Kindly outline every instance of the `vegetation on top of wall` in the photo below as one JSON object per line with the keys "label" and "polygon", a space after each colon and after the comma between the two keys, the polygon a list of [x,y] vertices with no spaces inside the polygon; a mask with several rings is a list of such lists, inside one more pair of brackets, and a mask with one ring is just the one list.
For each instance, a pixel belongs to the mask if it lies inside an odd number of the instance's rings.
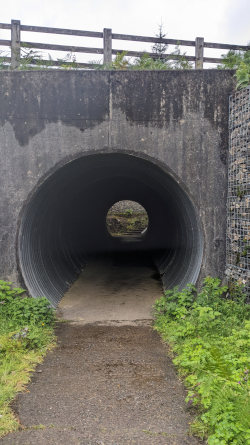
{"label": "vegetation on top of wall", "polygon": [[11,410],[9,405],[17,393],[25,389],[25,385],[29,382],[31,372],[34,371],[36,365],[42,361],[43,357],[49,349],[53,347],[55,340],[53,332],[54,316],[54,311],[50,308],[48,300],[44,298],[33,299],[26,296],[23,289],[13,287],[11,283],[0,280],[0,437],[19,428],[19,423]]}
{"label": "vegetation on top of wall", "polygon": [[[173,51],[169,53],[168,57],[165,56],[168,45],[161,43],[155,43],[152,47],[152,51],[156,57],[152,58],[146,53],[140,57],[134,58],[128,58],[126,50],[117,54],[111,64],[103,64],[102,61],[94,61],[88,62],[92,65],[89,69],[106,70],[161,70],[184,69],[193,69],[193,64],[186,60],[185,55],[186,53],[181,54],[178,44]],[[77,64],[75,54],[71,53],[66,54],[64,58],[53,61],[52,56],[48,55],[50,61],[44,61],[41,54],[37,51],[35,51],[28,47],[22,47],[20,63],[18,70],[34,70],[47,69],[52,67],[58,69],[83,69]],[[0,69],[11,69],[9,60],[6,58],[10,54],[0,54]],[[163,31],[163,26],[159,24],[159,32],[154,36],[160,39],[166,38],[166,34]],[[171,60],[172,56],[178,56],[178,59]],[[52,65],[55,61],[60,64],[58,66]]]}
{"label": "vegetation on top of wall", "polygon": [[160,332],[163,339],[169,344],[174,355],[174,362],[188,389],[186,400],[188,407],[196,414],[196,418],[191,427],[192,432],[202,438],[207,438],[208,445],[246,445],[250,440],[250,416],[249,377],[250,361],[249,357],[250,343],[249,333],[250,323],[249,317],[250,306],[245,303],[246,297],[239,286],[233,283],[229,286],[222,286],[220,280],[207,277],[200,292],[192,285],[180,292],[176,288],[165,292],[164,296],[156,301],[154,308],[155,314],[155,329]]}
{"label": "vegetation on top of wall", "polygon": [[[187,61],[184,53],[182,56],[178,46],[176,46],[174,51],[170,53],[167,58],[151,58],[148,54],[144,54],[140,57],[133,59],[126,57],[126,50],[121,53],[117,54],[114,60],[111,64],[101,65],[96,65],[96,68],[104,70],[108,69],[115,70],[162,70],[185,69],[192,69],[193,67],[191,63]],[[181,56],[177,59],[171,60],[171,55],[175,55]]]}
{"label": "vegetation on top of wall", "polygon": [[[128,58],[126,50],[117,54],[111,64],[104,64],[100,61],[92,61],[90,69],[101,70],[163,70],[192,69],[194,65],[185,58],[185,53],[181,54],[180,48],[177,45],[174,50],[167,57],[152,58],[146,53],[137,58]],[[76,56],[70,52],[63,58],[55,60],[61,65],[54,67],[54,61],[49,54],[49,61],[44,61],[40,53],[31,49],[22,49],[22,56],[18,70],[37,70],[54,68],[55,69],[83,69],[76,63]],[[226,55],[222,56],[223,60],[221,64],[216,67],[219,69],[236,69],[237,89],[246,88],[250,83],[250,51],[229,51]],[[11,70],[10,65],[6,55],[2,52],[0,55],[0,70]],[[178,56],[177,59],[171,60],[171,56]]]}
{"label": "vegetation on top of wall", "polygon": [[[132,59],[127,57],[127,52],[125,51],[117,54],[111,64],[104,64],[100,61],[93,61],[89,63],[93,66],[89,69],[104,70],[162,70],[185,69],[192,69],[192,64],[185,59],[185,54],[181,55],[180,49],[177,45],[175,49],[171,54],[181,56],[175,60],[171,60],[171,55],[167,58],[165,60],[157,58],[153,59],[146,53],[140,57]],[[61,65],[54,67],[53,60],[49,55],[49,62],[44,61],[40,53],[32,50],[27,50],[20,60],[20,64],[17,70],[37,70],[53,68],[56,69],[66,69],[70,70],[75,69],[83,69],[77,64],[75,54],[68,53],[64,58],[55,60]],[[0,54],[0,70],[11,70],[7,57],[2,54],[2,57]]]}
{"label": "vegetation on top of wall", "polygon": [[240,89],[247,87],[250,83],[250,50],[246,51],[238,51],[230,50],[226,55],[222,55],[223,61],[218,67],[220,69],[236,69],[237,88]]}
{"label": "vegetation on top of wall", "polygon": [[[168,54],[166,58],[166,52],[169,45],[159,42],[152,45],[152,51],[155,55],[155,58],[151,57],[146,53],[140,57],[136,58],[126,58],[127,53],[124,51],[117,55],[114,60],[110,65],[98,65],[98,69],[102,69],[121,70],[125,69],[134,70],[162,70],[185,69],[193,69],[193,64],[188,61],[185,57],[186,53],[181,54],[180,48],[177,44],[174,50]],[[164,39],[166,35],[163,30],[163,26],[161,23],[159,26],[159,30],[155,37],[159,39]],[[171,59],[173,56],[178,58]]]}
{"label": "vegetation on top of wall", "polygon": [[[166,56],[168,45],[164,43],[158,42],[153,45],[151,49],[156,57],[151,57],[146,53],[139,57],[127,57],[127,52],[123,51],[117,54],[111,64],[103,64],[102,61],[93,61],[89,62],[89,69],[104,70],[172,70],[193,69],[193,63],[186,59],[186,53],[181,53],[180,47],[177,45],[174,50]],[[68,53],[64,58],[53,60],[50,54],[48,56],[50,60],[44,61],[40,52],[35,51],[28,47],[22,47],[20,63],[18,70],[38,70],[51,68],[56,69],[84,69],[76,62],[76,57],[74,53]],[[250,50],[246,51],[239,51],[231,50],[226,54],[221,56],[223,60],[217,67],[219,69],[236,69],[237,87],[239,89],[247,87],[250,83]],[[9,54],[0,52],[0,70],[6,70],[11,69],[8,58]],[[166,35],[163,30],[162,24],[160,23],[158,33],[154,35],[159,39],[164,39]]]}

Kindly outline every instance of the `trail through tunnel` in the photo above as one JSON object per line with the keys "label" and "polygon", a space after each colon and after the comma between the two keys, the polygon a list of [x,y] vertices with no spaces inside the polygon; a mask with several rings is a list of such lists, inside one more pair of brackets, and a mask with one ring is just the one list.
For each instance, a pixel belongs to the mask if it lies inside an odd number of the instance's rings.
{"label": "trail through tunnel", "polygon": [[[108,253],[144,252],[151,255],[159,271],[165,288],[169,288],[178,285],[181,289],[189,282],[196,282],[201,265],[203,246],[201,229],[193,203],[176,179],[162,167],[150,161],[129,154],[113,153],[97,153],[76,159],[59,168],[44,181],[32,196],[23,212],[19,233],[19,245],[18,249],[19,263],[23,278],[31,296],[46,296],[55,307],[70,285],[77,277],[91,255],[102,255]],[[121,238],[111,236],[107,228],[106,219],[107,213],[113,204],[122,200],[136,201],[144,207],[148,216],[148,225],[147,230],[140,243],[132,242],[124,242]]]}

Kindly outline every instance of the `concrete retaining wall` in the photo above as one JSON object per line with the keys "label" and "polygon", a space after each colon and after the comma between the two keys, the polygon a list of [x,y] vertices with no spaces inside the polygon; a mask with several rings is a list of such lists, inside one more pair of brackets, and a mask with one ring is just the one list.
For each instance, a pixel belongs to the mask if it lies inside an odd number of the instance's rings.
{"label": "concrete retaining wall", "polygon": [[[26,72],[0,72],[0,150],[1,154],[0,177],[1,202],[0,207],[0,244],[1,248],[0,265],[0,277],[18,283],[22,282],[17,245],[20,222],[30,199],[48,177],[53,178],[53,174],[74,159],[94,153],[125,154],[146,160],[169,175],[187,196],[194,208],[201,227],[204,244],[199,280],[208,275],[221,276],[225,270],[227,170],[228,138],[228,98],[234,87],[233,72],[212,70],[149,72],[61,71],[50,70]],[[121,199],[133,199],[129,196]]]}

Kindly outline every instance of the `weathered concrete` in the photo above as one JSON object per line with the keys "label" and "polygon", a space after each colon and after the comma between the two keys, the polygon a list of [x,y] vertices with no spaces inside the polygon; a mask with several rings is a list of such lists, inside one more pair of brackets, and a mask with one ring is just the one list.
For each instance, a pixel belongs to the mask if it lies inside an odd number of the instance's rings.
{"label": "weathered concrete", "polygon": [[[159,72],[126,72],[60,71],[49,70],[29,72],[0,72],[0,145],[1,155],[0,178],[1,195],[0,214],[1,221],[0,232],[1,251],[0,262],[0,272],[2,278],[20,282],[23,274],[29,288],[29,276],[39,274],[39,266],[34,256],[47,242],[47,254],[41,260],[52,255],[52,239],[49,234],[49,226],[54,224],[54,234],[60,231],[60,220],[55,227],[56,211],[61,219],[67,212],[61,213],[56,206],[56,198],[50,201],[54,180],[58,200],[74,201],[73,179],[74,175],[72,160],[80,158],[83,166],[87,155],[101,153],[108,157],[112,154],[129,155],[127,185],[131,183],[130,194],[125,194],[126,175],[122,169],[123,157],[117,160],[114,169],[119,173],[119,165],[124,176],[124,184],[119,186],[120,199],[134,199],[132,185],[136,188],[135,179],[131,179],[134,160],[137,160],[135,176],[137,180],[148,187],[143,193],[148,196],[150,188],[157,194],[161,174],[166,177],[165,192],[169,189],[176,204],[171,203],[171,194],[165,199],[163,190],[160,196],[165,200],[162,208],[163,219],[167,220],[167,201],[173,215],[173,226],[177,225],[178,215],[182,215],[179,224],[179,234],[182,226],[187,226],[186,246],[193,242],[191,232],[201,230],[202,234],[195,239],[197,255],[202,254],[200,279],[208,274],[221,275],[225,268],[226,175],[227,169],[228,129],[228,97],[234,87],[233,72],[215,70]],[[34,241],[36,227],[39,221],[39,209],[44,220],[39,233],[46,232],[45,238],[30,252],[28,247],[30,235]],[[23,259],[22,274],[18,271],[17,239],[20,222],[19,240],[21,247],[24,237],[27,250]],[[91,205],[92,195],[95,200],[103,185],[93,195],[88,181],[87,197],[83,205]],[[146,175],[146,167],[140,163],[140,159],[152,166],[152,176]],[[97,155],[88,176],[98,170],[99,160]],[[116,188],[116,181],[113,171],[112,183],[106,188],[107,193]],[[71,183],[67,178],[67,165],[71,169]],[[108,162],[101,166],[103,182],[105,176],[103,172]],[[42,185],[49,176],[50,187]],[[198,217],[193,226],[189,219],[194,220],[194,213]],[[107,204],[108,200],[103,191],[102,198]],[[170,222],[166,222],[167,230],[171,232]],[[204,241],[204,253],[201,247],[202,237]],[[67,271],[67,261],[65,253],[64,264]],[[27,232],[32,225],[32,236]],[[36,219],[33,225],[30,214]],[[46,281],[46,270],[42,279]],[[55,256],[50,260],[55,264]],[[158,210],[158,222],[161,214]],[[64,283],[67,288],[67,276]],[[58,251],[57,257],[63,255]],[[79,183],[74,185],[79,189]]]}

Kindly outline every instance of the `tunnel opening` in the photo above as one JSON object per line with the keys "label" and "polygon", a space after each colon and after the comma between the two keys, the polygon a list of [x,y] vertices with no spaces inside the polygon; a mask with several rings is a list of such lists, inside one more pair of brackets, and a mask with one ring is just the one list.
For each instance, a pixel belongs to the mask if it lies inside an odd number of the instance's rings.
{"label": "tunnel opening", "polygon": [[[27,203],[22,214],[18,240],[18,259],[22,276],[30,295],[34,297],[46,296],[54,307],[56,306],[68,288],[75,280],[88,261],[88,258],[104,254],[124,256],[146,256],[152,258],[158,270],[165,288],[170,288],[174,286],[185,287],[188,282],[195,283],[199,274],[203,251],[203,237],[198,217],[192,201],[178,180],[165,168],[148,159],[125,153],[97,153],[83,156],[67,163],[56,170],[40,184]],[[136,201],[146,210],[148,217],[148,226],[139,244],[136,239],[129,242],[121,242],[120,237],[111,236],[107,229],[107,214],[113,204],[124,200]]]}
{"label": "tunnel opening", "polygon": [[142,205],[137,202],[128,200],[123,200],[114,203],[110,208],[107,213],[106,218],[106,226],[109,234],[113,237],[119,238],[121,242],[142,242],[146,234],[148,227],[149,222],[148,215],[146,209]]}

